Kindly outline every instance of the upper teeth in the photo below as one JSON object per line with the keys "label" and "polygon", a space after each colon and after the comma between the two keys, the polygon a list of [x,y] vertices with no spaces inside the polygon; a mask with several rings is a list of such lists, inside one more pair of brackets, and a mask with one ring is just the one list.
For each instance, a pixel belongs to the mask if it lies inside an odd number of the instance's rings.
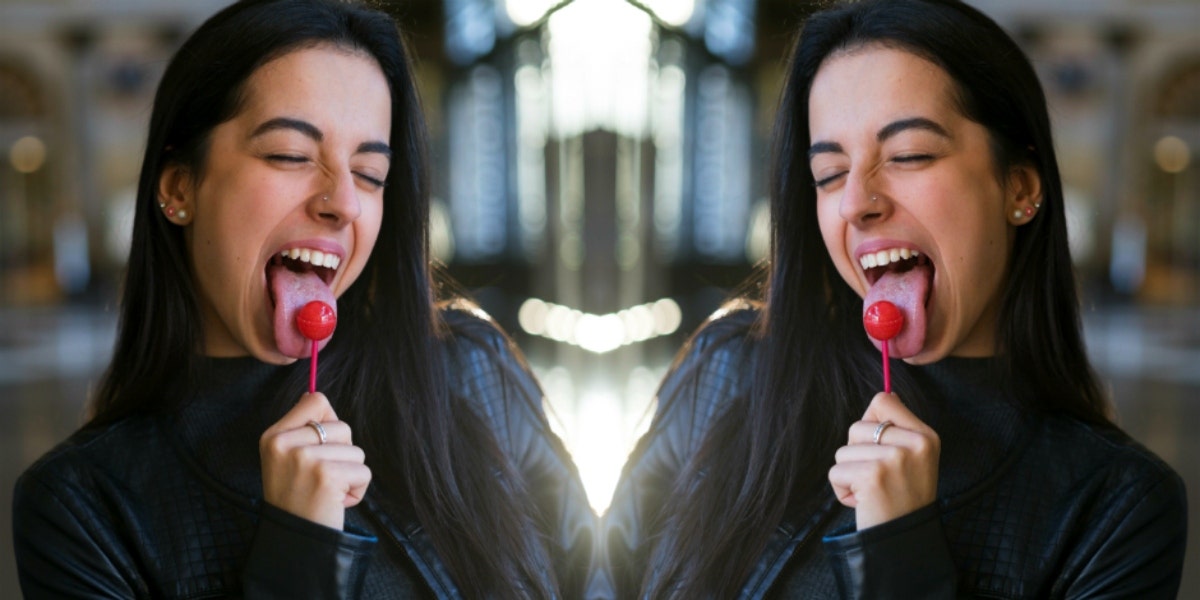
{"label": "upper teeth", "polygon": [[919,255],[918,251],[905,248],[895,248],[887,250],[883,250],[873,253],[864,254],[860,258],[860,264],[864,270],[871,268],[885,266],[891,263],[915,257]]}
{"label": "upper teeth", "polygon": [[335,270],[339,267],[341,259],[337,255],[330,253],[326,253],[318,250],[303,248],[292,248],[281,253],[282,257],[309,263],[315,266],[331,268]]}

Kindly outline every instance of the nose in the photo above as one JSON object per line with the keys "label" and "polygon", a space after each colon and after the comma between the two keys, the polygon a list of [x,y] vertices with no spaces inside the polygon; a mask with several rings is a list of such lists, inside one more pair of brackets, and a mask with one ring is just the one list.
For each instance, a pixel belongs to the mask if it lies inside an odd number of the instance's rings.
{"label": "nose", "polygon": [[361,192],[355,184],[353,173],[347,172],[340,174],[332,174],[329,179],[328,188],[317,195],[315,200],[310,203],[311,211],[317,219],[339,228],[348,225],[357,219],[362,213],[362,202],[359,196]]}
{"label": "nose", "polygon": [[855,227],[862,228],[879,221],[885,220],[891,211],[891,204],[885,195],[877,191],[873,191],[869,177],[851,172],[847,177],[839,204],[839,215],[848,223]]}

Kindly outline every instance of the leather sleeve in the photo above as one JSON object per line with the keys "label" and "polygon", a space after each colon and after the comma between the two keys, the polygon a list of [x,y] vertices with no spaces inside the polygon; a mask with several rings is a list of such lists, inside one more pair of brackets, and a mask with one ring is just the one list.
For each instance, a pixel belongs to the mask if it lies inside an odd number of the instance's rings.
{"label": "leather sleeve", "polygon": [[1080,575],[1071,581],[1063,596],[1072,599],[1172,599],[1176,597],[1182,576],[1187,532],[1187,504],[1183,482],[1175,472],[1167,472],[1150,487],[1127,487],[1120,502],[1105,512],[1106,519],[1095,523],[1089,534],[1094,534],[1096,542],[1080,560],[1083,564]]}
{"label": "leather sleeve", "polygon": [[451,357],[451,376],[458,379],[462,392],[495,432],[502,449],[510,456],[538,510],[542,523],[550,530],[542,532],[554,543],[550,553],[558,583],[565,598],[584,598],[596,552],[597,517],[591,507],[577,469],[561,440],[552,430],[542,406],[543,393],[520,354],[507,337],[492,322],[450,310],[446,316],[457,338]]}
{"label": "leather sleeve", "polygon": [[867,529],[827,536],[823,541],[842,599],[953,599],[956,593],[956,569],[942,527],[939,506],[935,503],[912,513]]}
{"label": "leather sleeve", "polygon": [[130,557],[114,539],[110,528],[104,526],[105,519],[79,494],[58,494],[33,474],[27,473],[18,480],[14,494],[13,515],[14,547],[21,588],[25,598],[33,600],[44,598],[124,598],[149,597],[149,592],[134,574]]}
{"label": "leather sleeve", "polygon": [[713,424],[735,398],[744,393],[752,363],[746,334],[755,314],[751,311],[741,311],[729,317],[711,322],[698,332],[664,379],[657,395],[657,411],[647,433],[640,439],[625,466],[604,519],[604,579],[610,581],[611,593],[597,598],[637,598],[649,559],[651,531],[688,460],[694,455]]}
{"label": "leather sleeve", "polygon": [[243,592],[246,599],[341,598],[359,598],[369,562],[377,543],[376,538],[349,531],[342,531],[323,526],[264,503],[260,510],[260,518],[243,572]]}

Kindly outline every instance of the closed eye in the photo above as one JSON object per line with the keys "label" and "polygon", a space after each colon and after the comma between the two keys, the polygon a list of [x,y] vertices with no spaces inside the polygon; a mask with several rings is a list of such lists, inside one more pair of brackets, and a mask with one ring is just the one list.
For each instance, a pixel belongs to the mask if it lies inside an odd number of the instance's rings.
{"label": "closed eye", "polygon": [[894,157],[892,160],[899,163],[916,163],[929,161],[934,159],[934,156],[929,154],[911,154],[907,155],[902,155]]}
{"label": "closed eye", "polygon": [[276,154],[271,154],[266,157],[268,161],[295,164],[299,164],[308,162],[308,158],[304,156]]}
{"label": "closed eye", "polygon": [[834,182],[838,179],[845,175],[845,172],[841,172],[821,179],[814,182],[814,187],[821,189],[830,184]]}
{"label": "closed eye", "polygon": [[355,175],[360,179],[376,189],[382,189],[387,185],[387,181],[361,173],[356,172]]}

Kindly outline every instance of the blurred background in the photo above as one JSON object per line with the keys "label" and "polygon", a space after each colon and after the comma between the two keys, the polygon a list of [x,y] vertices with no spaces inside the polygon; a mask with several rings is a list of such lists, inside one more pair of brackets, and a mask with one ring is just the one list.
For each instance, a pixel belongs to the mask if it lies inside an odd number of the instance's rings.
{"label": "blurred background", "polygon": [[[686,336],[746,279],[767,249],[765,188],[768,138],[787,45],[812,3],[778,0],[384,0],[405,30],[418,61],[419,82],[431,128],[435,175],[434,252],[460,286],[517,339],[541,380],[553,419],[578,463],[594,507],[603,512],[628,450],[649,421],[656,386]],[[134,191],[154,89],[167,60],[188,33],[227,0],[0,0],[0,488],[0,598],[18,597],[10,524],[12,483],[26,466],[80,425],[85,403],[111,351],[121,273],[128,249]],[[1200,597],[1200,228],[1200,0],[972,0],[1009,30],[1032,57],[1047,89],[1066,189],[1072,247],[1084,295],[1086,335],[1093,360],[1112,391],[1122,426],[1179,470],[1190,488],[1192,530],[1182,598]]]}

